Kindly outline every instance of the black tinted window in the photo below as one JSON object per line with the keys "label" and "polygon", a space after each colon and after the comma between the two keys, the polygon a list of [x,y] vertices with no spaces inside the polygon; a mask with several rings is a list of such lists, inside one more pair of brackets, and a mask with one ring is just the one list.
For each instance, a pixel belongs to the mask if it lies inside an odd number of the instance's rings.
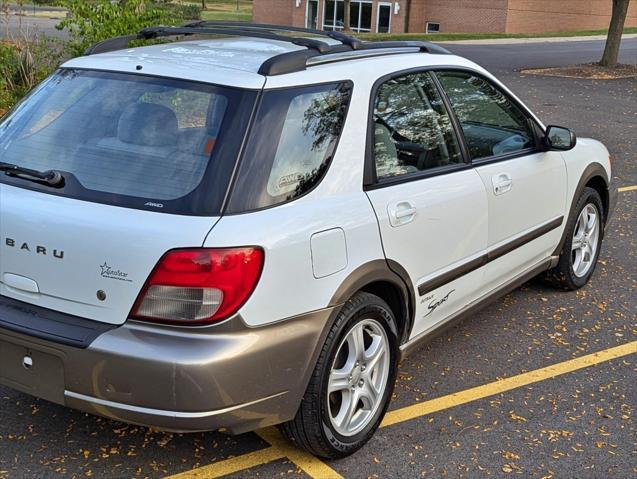
{"label": "black tinted window", "polygon": [[[235,135],[242,132],[239,105],[242,94],[235,90],[187,82],[133,75],[64,70],[51,78],[30,98],[0,125],[0,160],[36,170],[60,170],[65,178],[65,187],[50,193],[122,205],[198,214],[217,213],[221,200],[227,189],[227,178],[221,177],[232,169],[240,141],[223,134],[229,129]],[[195,203],[207,195],[208,201],[200,211]],[[211,181],[204,182],[206,172],[213,172]],[[37,184],[23,182],[23,186],[35,188]],[[248,92],[249,102],[253,105],[254,95]],[[207,187],[197,191],[205,182]]]}
{"label": "black tinted window", "polygon": [[241,212],[265,207],[297,198],[311,189],[319,182],[330,163],[344,122],[350,95],[350,84],[332,84],[326,85],[268,91],[264,93],[241,165],[229,207],[229,212]]}
{"label": "black tinted window", "polygon": [[477,159],[511,153],[534,146],[531,124],[522,110],[502,92],[488,81],[478,76],[463,72],[441,72],[437,75],[451,102],[454,110],[462,127],[467,145],[472,158]]}
{"label": "black tinted window", "polygon": [[377,179],[384,179],[463,162],[460,151],[449,115],[429,73],[415,73],[392,79],[382,84],[378,90],[374,105],[373,131],[374,155]]}

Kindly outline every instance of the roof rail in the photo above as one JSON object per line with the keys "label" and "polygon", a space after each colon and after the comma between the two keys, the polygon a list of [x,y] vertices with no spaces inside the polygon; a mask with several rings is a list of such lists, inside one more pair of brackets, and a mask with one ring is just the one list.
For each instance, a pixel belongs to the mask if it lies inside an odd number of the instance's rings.
{"label": "roof rail", "polygon": [[[162,26],[145,28],[136,34],[111,38],[95,44],[86,50],[85,55],[90,55],[128,48],[131,41],[140,40],[149,40],[169,37],[199,35],[220,35],[259,38],[288,42],[306,48],[273,56],[264,62],[259,69],[260,74],[269,76],[305,70],[309,64],[317,64],[373,56],[419,52],[438,54],[450,54],[448,50],[428,42],[410,41],[394,41],[364,42],[338,31],[323,31],[296,27],[266,24],[255,24],[240,22],[218,22],[198,21],[189,23],[181,27],[168,27]],[[340,44],[332,44],[311,36],[316,36],[336,40]],[[310,36],[301,36],[283,35],[282,32],[295,33],[302,33]],[[310,61],[318,56],[327,57]]]}
{"label": "roof rail", "polygon": [[224,22],[202,21],[196,21],[183,26],[192,27],[235,28],[250,30],[264,30],[272,32],[291,32],[300,33],[331,38],[340,42],[352,46],[355,50],[354,46],[361,44],[360,40],[354,37],[350,36],[338,31],[328,31],[312,29],[300,27],[288,26],[272,24],[262,24],[242,22]]}
{"label": "roof rail", "polygon": [[136,40],[150,40],[174,36],[211,35],[245,36],[249,37],[283,41],[314,49],[321,53],[327,52],[331,46],[327,43],[307,37],[295,37],[285,36],[265,31],[258,31],[255,29],[241,29],[229,27],[193,27],[189,26],[179,27],[151,27],[143,29],[136,35],[130,35],[111,38],[95,44],[90,47],[85,51],[85,55],[90,55],[112,51],[127,48],[130,42]]}

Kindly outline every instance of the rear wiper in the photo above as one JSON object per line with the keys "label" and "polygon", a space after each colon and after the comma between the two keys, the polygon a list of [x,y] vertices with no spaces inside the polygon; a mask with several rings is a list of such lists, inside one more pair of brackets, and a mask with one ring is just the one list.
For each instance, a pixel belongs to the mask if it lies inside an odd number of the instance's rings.
{"label": "rear wiper", "polygon": [[55,170],[39,171],[4,162],[0,162],[0,171],[4,171],[6,175],[13,176],[32,181],[41,182],[53,187],[61,186],[64,182],[64,178],[60,172]]}

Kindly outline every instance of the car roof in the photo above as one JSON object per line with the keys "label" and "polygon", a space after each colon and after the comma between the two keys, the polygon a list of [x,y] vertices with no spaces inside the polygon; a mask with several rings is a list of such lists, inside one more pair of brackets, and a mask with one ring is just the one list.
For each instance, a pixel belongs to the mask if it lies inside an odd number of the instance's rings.
{"label": "car roof", "polygon": [[[480,68],[463,58],[448,54],[412,53],[394,54],[387,56],[373,55],[365,58],[364,52],[346,52],[318,57],[318,60],[340,56],[348,60],[319,63],[301,71],[267,77],[259,71],[266,60],[288,53],[306,50],[305,46],[274,39],[236,36],[217,39],[197,39],[130,48],[82,56],[66,62],[62,68],[73,68],[121,72],[181,79],[249,89],[274,88],[298,84],[308,84],[328,81],[355,80],[363,76],[367,78],[413,67],[445,64]],[[319,38],[328,45],[340,45],[339,41],[329,38]]]}
{"label": "car roof", "polygon": [[[138,73],[163,76],[223,84],[247,88],[262,88],[265,78],[258,71],[262,64],[269,59],[282,54],[306,49],[305,47],[282,41],[267,39],[259,39],[244,37],[231,37],[233,38],[192,40],[125,49],[75,58],[65,63],[63,68],[76,68]],[[325,43],[338,44],[336,40],[326,39]]]}

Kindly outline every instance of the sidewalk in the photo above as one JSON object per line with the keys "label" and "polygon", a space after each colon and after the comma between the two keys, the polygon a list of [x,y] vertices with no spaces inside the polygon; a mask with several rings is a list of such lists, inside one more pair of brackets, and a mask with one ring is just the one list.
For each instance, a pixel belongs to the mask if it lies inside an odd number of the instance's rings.
{"label": "sidewalk", "polygon": [[66,18],[67,14],[67,10],[65,8],[50,6],[40,6],[26,5],[21,8],[17,5],[11,4],[8,7],[8,15],[10,16],[27,18],[60,20]]}
{"label": "sidewalk", "polygon": [[[434,42],[438,44],[475,45],[497,45],[518,44],[541,43],[550,43],[573,42],[606,40],[607,36],[605,35],[594,35],[592,36],[555,37],[542,37],[520,38],[485,39],[475,40],[466,40],[444,41]],[[628,39],[637,38],[637,34],[632,33],[621,36],[623,40]]]}
{"label": "sidewalk", "polygon": [[9,4],[8,6],[9,10],[14,12],[18,12],[22,11],[26,13],[42,11],[51,12],[65,12],[66,10],[65,8],[56,6],[40,5],[34,5],[30,4],[21,6],[16,4]]}

